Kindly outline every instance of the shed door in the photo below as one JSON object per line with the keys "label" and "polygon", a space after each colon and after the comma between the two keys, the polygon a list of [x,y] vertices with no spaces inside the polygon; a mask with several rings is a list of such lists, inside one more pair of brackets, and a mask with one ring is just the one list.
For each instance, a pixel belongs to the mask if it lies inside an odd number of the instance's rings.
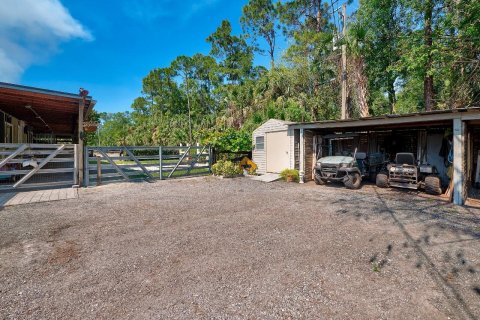
{"label": "shed door", "polygon": [[266,133],[266,166],[267,172],[277,173],[282,171],[282,170],[290,167],[289,151],[290,147],[290,140],[287,131],[279,131],[277,132],[272,132]]}

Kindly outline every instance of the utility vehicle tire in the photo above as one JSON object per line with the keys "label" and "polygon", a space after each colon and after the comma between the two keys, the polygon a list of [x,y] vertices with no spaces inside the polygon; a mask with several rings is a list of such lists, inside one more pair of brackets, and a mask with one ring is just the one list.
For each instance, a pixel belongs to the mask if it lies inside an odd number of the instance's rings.
{"label": "utility vehicle tire", "polygon": [[315,174],[314,176],[314,180],[317,185],[325,185],[326,183],[327,182],[323,180],[318,176],[320,175]]}
{"label": "utility vehicle tire", "polygon": [[427,176],[425,179],[425,189],[426,193],[434,195],[439,195],[442,193],[440,177],[432,175],[431,176]]}
{"label": "utility vehicle tire", "polygon": [[376,186],[382,188],[386,188],[389,186],[388,179],[388,174],[386,173],[378,173],[376,176]]}
{"label": "utility vehicle tire", "polygon": [[344,181],[344,184],[346,188],[351,189],[356,189],[360,188],[362,180],[360,174],[358,173],[354,173],[350,174],[348,179]]}

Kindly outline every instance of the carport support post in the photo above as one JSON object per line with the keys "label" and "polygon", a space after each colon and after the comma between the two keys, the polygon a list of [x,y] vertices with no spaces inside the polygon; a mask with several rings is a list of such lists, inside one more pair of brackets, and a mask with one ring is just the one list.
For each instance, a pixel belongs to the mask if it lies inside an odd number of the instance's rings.
{"label": "carport support post", "polygon": [[78,184],[80,187],[84,185],[84,155],[83,126],[84,118],[83,120],[85,102],[83,98],[79,102],[78,126],[78,160],[79,158],[78,165],[78,169],[79,175]]}
{"label": "carport support post", "polygon": [[305,140],[304,139],[304,129],[302,128],[300,128],[300,148],[299,167],[300,171],[299,172],[299,183],[304,183],[305,162],[304,147]]}
{"label": "carport support post", "polygon": [[459,205],[463,205],[464,199],[464,187],[463,189],[464,181],[464,163],[465,149],[464,145],[465,139],[465,124],[460,117],[453,120],[453,183],[454,187],[453,194],[453,203]]}

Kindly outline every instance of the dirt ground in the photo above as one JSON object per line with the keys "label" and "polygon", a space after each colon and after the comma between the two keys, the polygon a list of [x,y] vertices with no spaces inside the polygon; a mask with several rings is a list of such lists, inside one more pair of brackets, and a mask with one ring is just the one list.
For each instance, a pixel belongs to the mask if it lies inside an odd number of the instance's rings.
{"label": "dirt ground", "polygon": [[355,192],[339,187],[277,182],[268,184],[252,181],[247,178],[223,179],[207,177],[183,180],[115,184],[80,190],[78,199],[8,207],[0,211],[0,318],[139,319],[315,319],[480,319],[480,212],[419,196],[414,193],[366,186]]}

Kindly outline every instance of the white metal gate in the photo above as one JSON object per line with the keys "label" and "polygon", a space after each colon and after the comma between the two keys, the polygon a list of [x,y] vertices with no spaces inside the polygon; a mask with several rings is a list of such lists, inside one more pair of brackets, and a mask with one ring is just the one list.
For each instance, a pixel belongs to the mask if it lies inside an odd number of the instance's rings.
{"label": "white metal gate", "polygon": [[70,186],[78,184],[78,174],[77,145],[71,144],[20,144],[0,143],[0,189],[17,189],[23,187],[29,187]]}
{"label": "white metal gate", "polygon": [[155,179],[164,179],[188,176],[207,174],[211,173],[211,148],[207,146],[160,146],[156,147],[138,146],[112,146],[108,147],[87,147],[85,151],[85,185],[99,185],[103,183],[119,181],[126,181],[142,179],[148,180]]}

